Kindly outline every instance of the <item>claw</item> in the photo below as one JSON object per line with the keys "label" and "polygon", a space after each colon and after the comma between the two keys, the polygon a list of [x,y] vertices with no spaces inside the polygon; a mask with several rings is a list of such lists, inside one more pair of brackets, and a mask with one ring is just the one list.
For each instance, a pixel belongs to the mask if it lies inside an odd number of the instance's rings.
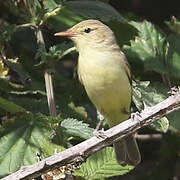
{"label": "claw", "polygon": [[134,112],[136,113],[131,113],[131,118],[133,121],[137,121],[139,124],[140,125],[141,125],[141,121],[138,119],[141,118],[141,114],[138,112]]}
{"label": "claw", "polygon": [[107,137],[104,132],[105,132],[103,128],[102,130],[94,130],[93,135],[97,137],[98,138],[106,139]]}

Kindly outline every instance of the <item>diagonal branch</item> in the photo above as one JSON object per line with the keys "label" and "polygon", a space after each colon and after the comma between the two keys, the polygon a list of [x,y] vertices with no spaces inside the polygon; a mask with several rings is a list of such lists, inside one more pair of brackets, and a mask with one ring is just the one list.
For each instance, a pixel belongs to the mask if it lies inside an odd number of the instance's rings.
{"label": "diagonal branch", "polygon": [[64,166],[71,163],[81,162],[91,155],[103,148],[109,145],[123,137],[131,133],[136,131],[141,128],[148,125],[166,115],[174,111],[180,110],[180,87],[175,93],[160,103],[152,107],[148,107],[139,114],[134,116],[134,118],[131,118],[110,129],[105,132],[106,139],[102,139],[95,137],[93,137],[75,146],[65,150],[52,156],[45,159],[35,164],[23,167],[18,171],[2,179],[2,180],[17,179],[31,179],[45,173],[58,167]]}

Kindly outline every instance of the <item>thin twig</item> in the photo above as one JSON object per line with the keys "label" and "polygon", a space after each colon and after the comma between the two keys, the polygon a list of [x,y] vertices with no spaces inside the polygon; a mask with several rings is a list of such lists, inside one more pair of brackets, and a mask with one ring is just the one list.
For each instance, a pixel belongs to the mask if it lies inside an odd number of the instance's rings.
{"label": "thin twig", "polygon": [[179,109],[180,109],[180,88],[178,91],[160,103],[152,107],[148,107],[139,114],[134,117],[129,119],[110,129],[104,132],[104,133],[107,138],[103,139],[95,137],[95,136],[77,145],[63,151],[45,159],[35,164],[23,167],[18,171],[2,179],[2,180],[23,179],[31,179],[52,170],[58,167],[65,166],[71,163],[75,163],[79,160],[81,162],[91,155],[103,148],[124,137],[131,133],[132,133],[143,127],[148,125],[168,114]]}

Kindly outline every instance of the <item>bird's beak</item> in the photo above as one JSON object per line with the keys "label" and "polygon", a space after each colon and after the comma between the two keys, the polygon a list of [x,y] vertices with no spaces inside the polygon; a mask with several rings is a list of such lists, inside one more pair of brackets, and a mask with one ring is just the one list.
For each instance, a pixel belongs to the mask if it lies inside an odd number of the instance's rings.
{"label": "bird's beak", "polygon": [[56,36],[67,37],[72,37],[77,36],[77,34],[69,30],[67,30],[67,31],[55,33],[54,35]]}

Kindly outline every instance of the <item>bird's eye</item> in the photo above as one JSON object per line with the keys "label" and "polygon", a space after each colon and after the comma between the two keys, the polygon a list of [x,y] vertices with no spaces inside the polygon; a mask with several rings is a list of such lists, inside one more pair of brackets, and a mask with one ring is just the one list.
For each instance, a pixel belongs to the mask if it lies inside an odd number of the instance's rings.
{"label": "bird's eye", "polygon": [[87,28],[83,31],[86,33],[90,33],[91,32],[91,28]]}

